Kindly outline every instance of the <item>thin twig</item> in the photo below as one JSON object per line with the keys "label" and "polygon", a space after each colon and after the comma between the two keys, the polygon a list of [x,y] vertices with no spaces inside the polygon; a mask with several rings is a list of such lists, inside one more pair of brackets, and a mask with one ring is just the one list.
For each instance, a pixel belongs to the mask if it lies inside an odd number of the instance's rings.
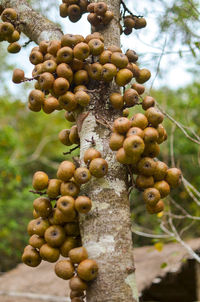
{"label": "thin twig", "polygon": [[22,46],[23,48],[30,44],[30,43],[34,40],[30,39],[29,40],[25,42]]}
{"label": "thin twig", "polygon": [[106,123],[104,123],[101,121],[95,116],[96,122],[111,130],[112,132],[112,128],[108,122],[106,120]]}
{"label": "thin twig", "polygon": [[79,146],[81,145],[79,145],[75,146],[75,147],[70,149],[68,152],[63,152],[63,155],[67,155],[70,154],[75,150],[81,147]]}
{"label": "thin twig", "polygon": [[144,16],[138,15],[134,15],[127,7],[123,0],[122,0],[120,1],[123,7],[125,12],[127,11],[132,17],[140,18]]}
{"label": "thin twig", "polygon": [[172,167],[175,167],[175,163],[174,152],[174,133],[176,129],[176,125],[174,123],[171,130],[170,141],[170,147],[171,163]]}
{"label": "thin twig", "polygon": [[35,190],[29,190],[30,193],[37,194],[41,196],[47,194],[46,190],[45,192],[43,192]]}

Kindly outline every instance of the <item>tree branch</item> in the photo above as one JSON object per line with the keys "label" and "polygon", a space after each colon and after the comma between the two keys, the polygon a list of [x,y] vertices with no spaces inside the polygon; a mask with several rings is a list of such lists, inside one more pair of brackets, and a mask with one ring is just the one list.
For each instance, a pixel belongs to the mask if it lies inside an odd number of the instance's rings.
{"label": "tree branch", "polygon": [[26,0],[0,0],[0,5],[4,8],[6,8],[11,7],[15,9],[18,14],[18,20],[20,24],[19,26],[22,32],[33,41],[35,41],[38,45],[42,40],[47,40],[60,39],[62,35],[62,32],[60,28],[55,24],[40,14],[33,10]]}

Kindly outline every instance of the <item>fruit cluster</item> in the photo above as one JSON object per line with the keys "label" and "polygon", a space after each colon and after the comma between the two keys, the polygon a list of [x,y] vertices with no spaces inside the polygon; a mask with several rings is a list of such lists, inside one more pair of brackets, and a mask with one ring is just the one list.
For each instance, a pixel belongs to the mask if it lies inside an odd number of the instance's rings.
{"label": "fruit cluster", "polygon": [[108,25],[114,17],[114,15],[112,11],[108,10],[108,7],[106,3],[104,2],[100,2],[94,3],[95,2],[88,4],[87,10],[89,13],[88,17],[87,18],[90,24],[95,27],[104,26]]}
{"label": "fruit cluster", "polygon": [[63,3],[61,4],[59,8],[60,10],[60,16],[64,18],[69,17],[69,20],[74,23],[78,21],[79,21],[83,14],[87,12],[87,8],[89,4],[89,1],[87,0],[62,0]]}
{"label": "fruit cluster", "polygon": [[[116,84],[120,86],[126,86],[134,77],[138,83],[145,83],[151,75],[148,69],[140,69],[135,63],[138,58],[137,54],[133,51],[129,49],[124,55],[119,47],[113,46],[104,49],[104,40],[101,34],[96,32],[89,35],[84,39],[82,35],[75,35],[67,34],[62,36],[61,41],[54,40],[49,42],[43,41],[38,46],[33,48],[30,55],[30,62],[35,65],[31,76],[36,80],[35,89],[29,94],[29,109],[36,112],[42,110],[48,114],[56,110],[64,109],[70,112],[80,109],[88,105],[90,101],[90,96],[88,92],[88,86],[91,81],[97,81],[101,83],[109,83],[115,80]],[[20,83],[27,80],[24,75],[23,71],[19,69],[15,69],[13,73],[13,83]]]}
{"label": "fruit cluster", "polygon": [[[114,121],[113,128],[109,143],[111,150],[116,151],[116,160],[122,164],[129,165],[132,174],[137,175],[135,183],[136,188],[143,192],[143,196],[148,212],[152,214],[160,212],[164,209],[164,202],[160,199],[169,195],[170,189],[179,186],[181,179],[181,171],[176,168],[169,169],[164,162],[155,159],[159,155],[160,149],[159,145],[167,139],[167,134],[165,129],[162,124],[164,117],[162,113],[158,109],[154,107],[156,101],[150,96],[146,96],[143,100],[142,107],[145,111],[145,114],[139,113],[134,114],[131,118],[123,117],[118,118]],[[133,106],[138,100],[138,96],[137,91],[132,88],[125,91],[124,96],[125,102]]]}
{"label": "fruit cluster", "polygon": [[133,29],[137,29],[136,30],[144,28],[147,25],[146,20],[144,17],[141,17],[129,15],[124,17],[123,18],[123,28],[121,32],[125,34],[125,35],[129,35],[131,34]]}
{"label": "fruit cluster", "polygon": [[17,13],[14,9],[10,8],[3,9],[5,10],[0,11],[1,15],[1,18],[3,22],[0,23],[0,42],[2,41],[6,41],[11,44],[9,44],[7,50],[10,53],[18,53],[21,49],[21,47],[19,43],[17,42],[20,38],[20,32],[18,26],[18,18]]}
{"label": "fruit cluster", "polygon": [[[78,214],[86,214],[92,209],[92,200],[87,196],[80,196],[80,186],[90,180],[92,176],[99,178],[105,176],[108,170],[108,163],[101,157],[101,153],[97,150],[93,148],[89,148],[84,154],[84,161],[87,167],[80,167],[76,168],[72,162],[68,161],[63,161],[57,169],[57,179],[49,179],[48,175],[44,172],[38,171],[34,174],[32,184],[36,194],[42,195],[33,201],[33,215],[34,219],[29,222],[27,230],[30,237],[29,241],[29,245],[25,247],[22,257],[22,261],[26,264],[32,267],[38,266],[42,260],[47,261],[52,263],[57,262],[55,266],[55,272],[57,276],[65,280],[70,279],[71,297],[72,301],[81,301],[83,300],[72,300],[76,298],[79,299],[84,295],[84,291],[88,288],[87,282],[96,278],[98,271],[98,267],[95,260],[89,259],[87,251],[81,244],[80,234],[78,220]],[[59,260],[60,255],[70,259]]]}

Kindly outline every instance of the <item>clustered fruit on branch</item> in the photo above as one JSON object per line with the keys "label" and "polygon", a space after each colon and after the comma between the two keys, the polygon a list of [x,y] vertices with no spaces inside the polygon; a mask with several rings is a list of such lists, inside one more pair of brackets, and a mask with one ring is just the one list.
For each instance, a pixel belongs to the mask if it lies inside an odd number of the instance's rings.
{"label": "clustered fruit on branch", "polygon": [[[29,245],[25,247],[22,257],[22,261],[26,264],[32,267],[38,266],[42,260],[47,261],[52,263],[57,262],[55,266],[55,272],[57,276],[65,280],[70,280],[70,287],[71,291],[70,296],[72,300],[76,297],[80,299],[84,296],[84,292],[88,286],[87,282],[91,281],[96,278],[98,271],[98,266],[95,260],[89,259],[87,251],[81,244],[80,231],[79,232],[78,218],[79,214],[86,214],[92,209],[92,200],[87,196],[79,195],[81,185],[86,183],[90,180],[92,176],[100,178],[106,175],[108,170],[108,163],[101,157],[101,153],[97,149],[89,148],[84,155],[84,161],[87,167],[82,167],[76,168],[72,162],[68,161],[63,161],[60,165],[57,171],[57,178],[50,180],[45,172],[38,171],[34,174],[32,183],[36,193],[42,195],[34,200],[33,205],[33,215],[34,219],[29,222],[27,230],[30,237],[29,241]],[[60,255],[69,259],[59,260]]]}
{"label": "clustered fruit on branch", "polygon": [[[151,96],[147,96],[143,99],[142,106],[146,113],[136,113],[129,119],[126,117],[117,118],[114,122],[113,127],[113,132],[110,138],[109,144],[111,149],[116,152],[116,160],[120,163],[128,166],[133,180],[132,174],[137,175],[135,183],[135,186],[138,190],[143,191],[143,198],[145,202],[147,210],[151,215],[163,211],[164,207],[164,203],[160,198],[164,198],[170,194],[170,189],[178,186],[181,181],[181,171],[176,168],[168,168],[164,162],[156,160],[156,159],[160,152],[160,147],[158,146],[167,139],[167,134],[165,129],[161,124],[164,118],[163,114],[158,109],[154,107],[155,101]],[[138,95],[136,90],[130,88],[124,92],[124,97],[127,102],[132,102],[132,107],[136,104],[135,99]]]}
{"label": "clustered fruit on branch", "polygon": [[3,22],[0,23],[0,42],[5,41],[7,41],[9,44],[7,48],[7,51],[10,53],[18,53],[21,49],[21,47],[19,43],[17,42],[20,38],[20,32],[18,18],[17,12],[13,9],[11,8],[7,8],[1,11],[0,9],[1,18]]}

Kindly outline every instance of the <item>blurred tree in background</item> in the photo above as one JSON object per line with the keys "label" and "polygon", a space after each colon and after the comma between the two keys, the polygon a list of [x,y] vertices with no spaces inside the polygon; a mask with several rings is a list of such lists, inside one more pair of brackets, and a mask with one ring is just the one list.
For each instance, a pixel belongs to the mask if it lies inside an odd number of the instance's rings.
{"label": "blurred tree in background", "polygon": [[[31,206],[34,196],[29,193],[33,173],[38,170],[44,170],[51,178],[55,176],[56,165],[64,158],[69,159],[77,154],[78,150],[64,157],[62,153],[67,151],[69,147],[64,147],[57,139],[58,133],[63,129],[69,127],[69,122],[63,120],[63,113],[59,112],[54,113],[49,116],[42,112],[36,114],[28,110],[25,102],[31,84],[23,84],[16,93],[10,89],[12,69],[15,64],[10,60],[6,50],[6,43],[0,43],[0,140],[0,267],[0,271],[5,271],[16,265],[20,260],[20,255],[27,240],[26,234],[24,233],[28,220],[30,220]],[[188,67],[193,74],[195,79],[193,83],[184,87],[173,90],[166,85],[157,89],[152,89],[151,93],[166,112],[176,119],[176,120],[200,135],[200,108],[199,103],[200,87],[196,73],[196,68],[199,68],[199,34],[196,28],[200,21],[197,1],[190,0],[170,1],[153,0],[151,6],[149,0],[144,0],[145,7],[141,6],[140,10],[145,17],[152,14],[155,7],[159,4],[159,9],[154,10],[154,16],[157,27],[157,34],[153,45],[162,44],[164,37],[168,36],[168,48],[176,47],[181,61],[184,54],[181,50],[186,47],[187,53]],[[200,176],[199,172],[200,160],[199,146],[186,138],[182,131],[166,118],[165,125],[170,138],[162,147],[162,158],[170,167],[173,161],[181,168],[185,177],[196,187],[200,187]],[[131,196],[137,194],[137,198],[133,198],[132,206],[134,210],[133,220],[135,226],[141,226],[145,229],[159,234],[160,230],[159,223],[159,215],[154,217],[146,213],[143,202],[139,194],[133,191]],[[182,185],[178,190],[174,191],[172,197],[193,215],[200,216],[200,210],[192,200]],[[36,0],[31,2],[32,6],[47,15],[51,15],[50,19],[58,22],[58,4],[53,1],[44,2]],[[154,70],[153,78],[160,75],[159,65],[155,63],[154,58],[162,58],[161,47],[157,52],[148,57],[149,66],[150,70]],[[134,235],[134,241],[137,246],[157,242],[157,240]],[[185,235],[185,238],[199,236],[197,222],[193,222]],[[178,224],[190,224],[190,221],[179,221]],[[132,1],[127,1],[127,5],[131,5]],[[191,61],[196,65],[191,68]],[[167,242],[164,239],[158,241]],[[173,159],[172,150],[175,154]],[[165,74],[169,71],[165,69]]]}

